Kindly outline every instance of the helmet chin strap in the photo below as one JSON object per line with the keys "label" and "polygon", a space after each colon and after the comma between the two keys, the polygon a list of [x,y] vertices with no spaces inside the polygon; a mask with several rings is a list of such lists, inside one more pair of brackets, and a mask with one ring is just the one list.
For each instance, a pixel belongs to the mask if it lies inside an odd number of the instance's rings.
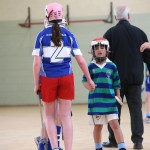
{"label": "helmet chin strap", "polygon": [[100,63],[106,60],[107,57],[96,57],[94,58],[96,62],[96,63]]}

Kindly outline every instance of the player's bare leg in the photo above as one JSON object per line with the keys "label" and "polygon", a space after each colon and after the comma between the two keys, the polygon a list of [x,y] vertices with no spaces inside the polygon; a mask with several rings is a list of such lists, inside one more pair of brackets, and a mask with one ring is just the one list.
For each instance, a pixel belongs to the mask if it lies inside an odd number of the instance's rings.
{"label": "player's bare leg", "polygon": [[119,150],[121,149],[126,150],[125,146],[126,148],[124,141],[123,134],[119,124],[118,120],[111,120],[109,123],[114,133],[116,141],[117,141],[118,147]]}
{"label": "player's bare leg", "polygon": [[70,150],[72,149],[73,133],[73,128],[72,119],[70,114],[71,110],[71,106],[72,102],[71,100],[65,100],[59,99],[60,104],[59,107],[61,123],[62,123],[63,135],[64,140],[65,150]]}
{"label": "player's bare leg", "polygon": [[55,105],[55,101],[49,103],[43,102],[43,104],[45,115],[45,123],[48,136],[51,142],[52,149],[57,148],[58,146],[57,137],[57,133],[55,119],[55,110],[56,112],[55,107],[56,109]]}

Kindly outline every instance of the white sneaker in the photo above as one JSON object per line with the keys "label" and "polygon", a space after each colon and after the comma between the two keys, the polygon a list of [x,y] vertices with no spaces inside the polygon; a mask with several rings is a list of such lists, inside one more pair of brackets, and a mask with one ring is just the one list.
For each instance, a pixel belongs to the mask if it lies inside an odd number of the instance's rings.
{"label": "white sneaker", "polygon": [[145,117],[143,121],[143,122],[148,124],[149,122],[150,124],[150,117]]}
{"label": "white sneaker", "polygon": [[38,146],[40,140],[40,136],[36,137],[35,136],[34,140],[37,146]]}
{"label": "white sneaker", "polygon": [[53,148],[55,149],[51,149],[54,150],[61,150],[58,148]]}

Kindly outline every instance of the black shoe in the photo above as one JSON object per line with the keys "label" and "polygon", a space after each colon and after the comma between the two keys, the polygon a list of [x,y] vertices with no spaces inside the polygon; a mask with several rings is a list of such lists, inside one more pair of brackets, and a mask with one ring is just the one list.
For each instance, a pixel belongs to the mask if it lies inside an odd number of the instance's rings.
{"label": "black shoe", "polygon": [[95,150],[104,150],[101,148],[97,149]]}
{"label": "black shoe", "polygon": [[103,142],[103,147],[107,147],[112,148],[110,147],[115,147],[115,148],[119,146],[115,143],[111,142]]}
{"label": "black shoe", "polygon": [[143,147],[142,143],[134,143],[133,149],[143,149]]}

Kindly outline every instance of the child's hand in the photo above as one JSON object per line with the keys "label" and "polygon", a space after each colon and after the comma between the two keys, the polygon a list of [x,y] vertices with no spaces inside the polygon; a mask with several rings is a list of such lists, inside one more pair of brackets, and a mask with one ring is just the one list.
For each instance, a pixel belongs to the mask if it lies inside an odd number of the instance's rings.
{"label": "child's hand", "polygon": [[117,101],[120,105],[123,105],[122,98],[121,99],[120,95],[116,96],[115,97]]}
{"label": "child's hand", "polygon": [[117,96],[122,102],[122,97],[121,99],[120,95],[117,95]]}
{"label": "child's hand", "polygon": [[94,91],[96,86],[94,82],[92,81],[94,80],[90,80],[89,82],[88,80],[88,83],[90,87],[90,91]]}
{"label": "child's hand", "polygon": [[88,82],[84,82],[83,84],[86,89],[90,91],[94,91],[95,87],[95,82],[94,85],[90,85]]}

